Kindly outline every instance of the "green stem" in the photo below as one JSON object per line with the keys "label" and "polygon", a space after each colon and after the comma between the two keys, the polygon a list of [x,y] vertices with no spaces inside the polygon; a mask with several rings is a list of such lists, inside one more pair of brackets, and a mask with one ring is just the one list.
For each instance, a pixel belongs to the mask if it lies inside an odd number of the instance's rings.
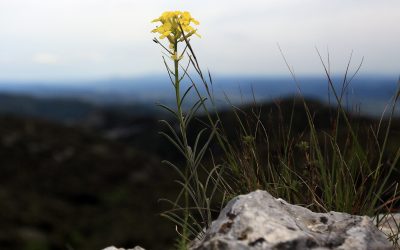
{"label": "green stem", "polygon": [[[182,109],[182,105],[180,93],[180,83],[179,70],[178,49],[178,42],[179,41],[175,40],[174,49],[174,55],[176,56],[174,59],[174,66],[175,86],[175,90],[176,100],[178,115],[178,120],[183,141],[184,151],[187,156],[188,154],[188,143],[186,133],[186,127],[185,123]],[[182,247],[186,247],[188,243],[187,240],[189,237],[189,232],[187,226],[189,222],[189,196],[187,188],[189,184],[188,175],[189,175],[188,171],[188,167],[185,167],[185,186],[184,197],[185,206],[184,215],[184,225],[182,229],[182,237],[181,241]]]}

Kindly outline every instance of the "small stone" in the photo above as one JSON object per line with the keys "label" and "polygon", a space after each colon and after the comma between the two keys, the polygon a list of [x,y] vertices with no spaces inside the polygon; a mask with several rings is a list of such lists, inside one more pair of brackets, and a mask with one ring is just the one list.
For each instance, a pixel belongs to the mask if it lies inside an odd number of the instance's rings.
{"label": "small stone", "polygon": [[145,249],[139,246],[137,246],[133,248],[128,249],[122,248],[116,248],[115,246],[111,246],[103,249],[104,250],[145,250]]}

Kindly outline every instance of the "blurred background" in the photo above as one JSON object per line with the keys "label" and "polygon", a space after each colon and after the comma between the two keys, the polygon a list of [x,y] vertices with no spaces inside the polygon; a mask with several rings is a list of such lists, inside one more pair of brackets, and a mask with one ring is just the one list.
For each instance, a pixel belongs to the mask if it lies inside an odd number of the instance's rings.
{"label": "blurred background", "polygon": [[[237,106],[249,104],[255,100],[268,108],[281,99],[281,105],[300,93],[316,104],[316,109],[334,106],[322,65],[316,51],[318,49],[328,66],[336,85],[339,89],[348,63],[351,57],[350,72],[354,72],[362,61],[361,69],[346,90],[345,103],[350,112],[371,120],[379,118],[396,92],[400,70],[400,33],[398,29],[400,4],[398,0],[373,1],[273,0],[169,1],[107,0],[0,0],[0,249],[38,250],[55,249],[99,249],[111,245],[130,247],[139,244],[149,249],[164,249],[172,244],[175,236],[174,226],[158,215],[164,208],[159,198],[173,198],[178,188],[173,182],[174,173],[161,163],[161,159],[180,160],[169,144],[157,134],[162,128],[157,120],[170,118],[156,104],[174,105],[174,93],[162,60],[162,51],[152,40],[154,36],[150,32],[156,25],[149,22],[166,10],[188,10],[201,23],[198,32],[202,35],[202,39],[193,39],[193,45],[202,67],[211,71],[215,96],[221,109],[228,107],[225,95]],[[297,76],[298,86],[292,79],[281,54],[279,46]]]}

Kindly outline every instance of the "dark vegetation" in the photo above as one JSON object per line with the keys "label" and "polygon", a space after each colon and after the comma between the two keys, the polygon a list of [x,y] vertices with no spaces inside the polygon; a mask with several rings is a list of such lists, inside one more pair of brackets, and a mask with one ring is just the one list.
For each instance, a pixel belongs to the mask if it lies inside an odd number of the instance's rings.
{"label": "dark vegetation", "polygon": [[[164,129],[158,122],[160,114],[149,112],[134,116],[115,108],[111,110],[98,109],[78,122],[71,123],[50,117],[41,118],[27,117],[23,115],[0,115],[0,249],[21,250],[74,249],[101,249],[110,245],[129,247],[139,244],[149,249],[166,249],[166,245],[171,247],[176,236],[174,225],[158,215],[165,209],[159,199],[166,198],[173,199],[180,187],[172,181],[176,178],[174,171],[160,163],[162,158],[177,161],[181,160],[172,146],[157,132]],[[239,108],[239,113],[246,123],[252,123],[254,112],[258,112],[267,129],[275,135],[270,142],[270,147],[277,156],[284,147],[278,138],[285,135],[285,127],[294,109],[292,132],[295,139],[292,143],[301,147],[302,137],[307,136],[307,119],[300,101],[293,107],[293,98],[265,104],[260,109],[248,106]],[[308,105],[313,115],[317,131],[333,129],[335,111],[329,107],[316,101],[307,101]],[[234,113],[230,111],[225,111],[220,114],[228,135],[239,150],[241,144],[248,143],[248,138],[241,134]],[[400,120],[395,120],[392,125],[387,155],[391,154],[398,148],[400,139]],[[378,126],[379,121],[361,117],[351,116],[351,120],[356,126],[361,135],[373,127]],[[204,125],[197,120],[190,129],[189,135],[193,138]],[[400,178],[398,165],[391,178],[395,180]],[[347,136],[344,127],[340,136],[344,141]],[[212,146],[214,156],[218,158],[218,148]],[[257,183],[247,183],[258,189]],[[260,154],[268,148],[260,148]],[[200,121],[205,119],[199,116]]]}
{"label": "dark vegetation", "polygon": [[103,138],[99,135],[82,128],[70,127],[32,118],[17,118],[9,116],[1,116],[0,121],[0,229],[0,249],[30,250],[63,249],[101,249],[109,245],[131,246],[139,243],[159,250],[170,243],[174,235],[172,226],[165,220],[160,220],[158,199],[176,191],[170,181],[175,177],[166,168],[160,165],[160,159],[151,152],[145,152],[124,143]]}

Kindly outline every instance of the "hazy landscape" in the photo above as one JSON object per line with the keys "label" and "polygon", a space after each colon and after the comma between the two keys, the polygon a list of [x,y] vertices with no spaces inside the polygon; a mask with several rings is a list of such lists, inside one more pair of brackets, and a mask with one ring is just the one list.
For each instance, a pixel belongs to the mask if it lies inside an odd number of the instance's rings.
{"label": "hazy landscape", "polygon": [[[30,115],[52,119],[75,119],[81,119],[99,109],[115,109],[131,116],[162,112],[155,104],[173,104],[174,100],[173,91],[168,76],[159,76],[135,78],[115,79],[87,82],[0,82],[1,100],[0,111],[4,113]],[[255,101],[260,103],[301,94],[302,96],[320,101],[327,104],[335,104],[333,95],[329,89],[327,79],[322,76],[298,77],[299,87],[294,80],[288,76],[274,77],[226,76],[213,78],[213,92],[221,108],[229,106],[229,102],[235,105],[249,104]],[[344,91],[344,101],[349,110],[359,114],[377,117],[381,115],[398,87],[397,76],[367,75],[369,76],[356,76]],[[334,78],[337,90],[341,91],[343,78],[338,76]],[[196,100],[196,95],[191,97]]]}
{"label": "hazy landscape", "polygon": [[[0,226],[8,229],[2,231],[0,238],[1,249],[98,249],[111,243],[126,246],[140,244],[153,249],[162,249],[174,242],[174,226],[159,216],[163,206],[159,199],[173,196],[178,187],[170,181],[177,177],[160,161],[164,159],[180,161],[178,154],[172,153],[170,144],[157,133],[164,129],[157,120],[170,118],[156,103],[172,103],[168,79],[152,78],[134,79],[105,81],[70,85],[55,85],[40,83],[2,83],[0,98],[1,172],[1,211]],[[276,112],[277,102],[287,115],[298,90],[290,79],[230,77],[215,80],[216,95],[220,101],[223,121],[230,123],[233,118],[223,93],[226,92],[233,104],[241,108],[253,103],[253,94],[266,116]],[[358,79],[349,87],[348,99],[350,110],[354,110],[354,115],[366,117],[361,119],[377,119],[397,88],[394,78],[377,76]],[[329,127],[329,104],[327,87],[322,78],[301,78],[303,95],[310,100],[309,104],[321,129]],[[296,128],[300,133],[306,124],[301,105],[296,107]],[[394,140],[400,136],[400,123],[396,121],[393,131]],[[237,128],[231,127],[230,134],[234,135]],[[151,240],[157,235],[158,241]]]}

